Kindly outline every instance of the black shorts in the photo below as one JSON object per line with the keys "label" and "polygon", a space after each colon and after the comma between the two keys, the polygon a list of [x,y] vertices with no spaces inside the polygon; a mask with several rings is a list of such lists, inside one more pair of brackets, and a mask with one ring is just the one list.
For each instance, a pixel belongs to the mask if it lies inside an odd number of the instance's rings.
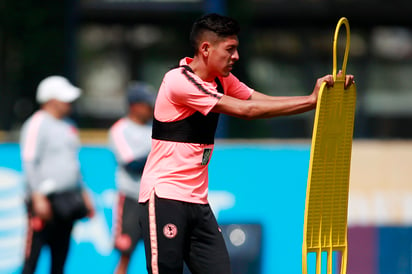
{"label": "black shorts", "polygon": [[153,195],[148,202],[140,204],[142,211],[142,225],[146,256],[148,273],[153,274],[182,274],[184,261],[193,274],[230,274],[231,272],[229,257],[222,233],[220,228],[209,205],[190,203],[179,201],[159,198]]}
{"label": "black shorts", "polygon": [[131,255],[135,248],[139,240],[142,236],[139,220],[141,216],[138,203],[136,199],[131,198],[119,192],[118,199],[117,209],[115,217],[115,230],[114,245],[116,249],[125,255]]}

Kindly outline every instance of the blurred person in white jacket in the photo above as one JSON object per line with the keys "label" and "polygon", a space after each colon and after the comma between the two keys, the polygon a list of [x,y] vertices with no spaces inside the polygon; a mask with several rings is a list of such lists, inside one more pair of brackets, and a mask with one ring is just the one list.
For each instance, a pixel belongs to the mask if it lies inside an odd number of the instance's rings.
{"label": "blurred person in white jacket", "polygon": [[78,156],[80,145],[77,128],[67,117],[72,109],[71,105],[81,94],[81,90],[70,83],[66,78],[59,76],[49,76],[40,82],[37,88],[36,100],[42,107],[26,120],[22,127],[20,139],[21,156],[24,173],[27,184],[28,225],[23,274],[35,273],[37,263],[42,247],[47,244],[50,248],[51,260],[50,272],[54,274],[63,273],[65,263],[69,249],[71,232],[75,221],[86,216],[93,216],[95,210],[83,184]]}

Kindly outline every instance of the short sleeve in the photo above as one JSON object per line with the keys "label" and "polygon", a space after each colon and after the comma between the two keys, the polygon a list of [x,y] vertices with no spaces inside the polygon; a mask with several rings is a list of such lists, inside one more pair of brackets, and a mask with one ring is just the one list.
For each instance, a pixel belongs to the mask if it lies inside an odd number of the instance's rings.
{"label": "short sleeve", "polygon": [[221,81],[226,95],[234,97],[240,99],[245,100],[249,99],[252,94],[255,91],[249,87],[238,79],[237,77],[230,73],[228,77],[225,77],[221,78]]}

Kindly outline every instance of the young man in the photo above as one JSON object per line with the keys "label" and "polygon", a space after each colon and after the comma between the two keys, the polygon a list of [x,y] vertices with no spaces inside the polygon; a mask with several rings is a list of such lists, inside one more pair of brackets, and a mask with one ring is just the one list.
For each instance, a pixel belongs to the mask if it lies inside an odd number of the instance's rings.
{"label": "young man", "polygon": [[[210,14],[202,17],[193,24],[190,38],[195,51],[194,57],[181,59],[179,67],[167,72],[160,87],[155,106],[152,139],[152,148],[142,177],[139,201],[145,215],[142,223],[148,273],[175,274],[181,273],[185,261],[193,274],[226,274],[231,273],[229,258],[221,232],[208,203],[208,165],[214,146],[214,136],[219,112],[246,119],[266,118],[301,113],[315,108],[320,86],[324,81],[330,86],[334,84],[331,74],[318,79],[312,92],[309,96],[286,97],[274,97],[265,95],[250,88],[236,78],[231,72],[233,66],[239,58],[238,49],[238,23],[233,19],[215,14]],[[347,75],[346,87],[353,83],[353,76]]]}
{"label": "young man", "polygon": [[115,248],[119,251],[121,256],[115,274],[123,274],[127,273],[130,258],[138,242],[141,238],[141,230],[139,224],[140,214],[138,210],[138,200],[140,184],[140,180],[146,160],[151,148],[151,136],[152,126],[147,124],[152,120],[153,115],[154,95],[150,86],[142,83],[135,83],[127,90],[127,100],[128,110],[126,116],[118,120],[109,130],[109,146],[115,155],[117,163],[116,180],[116,184],[118,191],[118,198],[117,209],[115,214],[114,235],[114,242]]}
{"label": "young man", "polygon": [[71,104],[80,96],[81,90],[69,83],[66,78],[59,76],[50,76],[41,81],[37,89],[36,99],[42,108],[36,112],[24,123],[21,133],[21,155],[25,176],[28,183],[28,223],[25,260],[23,270],[23,274],[34,273],[41,250],[44,245],[49,245],[51,254],[51,273],[56,274],[63,273],[65,263],[69,248],[71,232],[75,221],[87,215],[92,216],[94,211],[91,201],[83,186],[78,158],[80,143],[76,127],[66,119],[71,110]]}

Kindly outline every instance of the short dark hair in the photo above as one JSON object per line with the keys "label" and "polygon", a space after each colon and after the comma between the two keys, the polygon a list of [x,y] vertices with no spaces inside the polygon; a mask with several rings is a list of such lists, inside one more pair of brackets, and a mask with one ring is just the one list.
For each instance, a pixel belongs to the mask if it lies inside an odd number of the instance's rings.
{"label": "short dark hair", "polygon": [[194,23],[191,30],[190,37],[190,43],[196,53],[198,48],[200,39],[205,31],[210,31],[216,34],[217,36],[222,38],[234,35],[238,35],[240,28],[239,23],[235,19],[225,16],[220,15],[215,13],[210,13],[212,14],[207,14],[197,19]]}

